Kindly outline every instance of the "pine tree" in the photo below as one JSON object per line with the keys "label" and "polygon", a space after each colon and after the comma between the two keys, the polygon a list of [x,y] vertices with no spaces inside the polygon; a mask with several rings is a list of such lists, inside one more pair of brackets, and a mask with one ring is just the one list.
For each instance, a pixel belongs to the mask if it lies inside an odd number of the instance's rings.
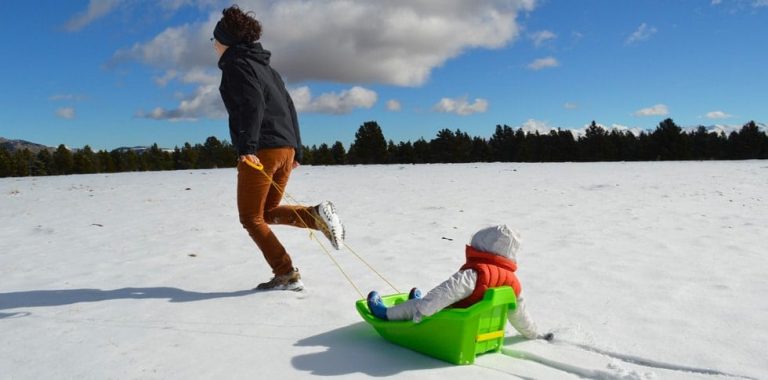
{"label": "pine tree", "polygon": [[521,162],[537,162],[541,161],[540,156],[540,135],[538,131],[531,133],[524,133],[522,129],[518,129],[515,135],[520,135],[518,147],[516,161]]}
{"label": "pine tree", "polygon": [[397,147],[398,155],[399,159],[398,163],[405,163],[412,164],[416,163],[416,159],[415,152],[413,144],[409,141],[405,142],[400,142]]}
{"label": "pine tree", "polygon": [[453,162],[457,162],[464,163],[471,162],[472,151],[473,145],[472,138],[465,132],[463,132],[458,128],[454,134],[455,138],[453,152],[455,157]]}
{"label": "pine tree", "polygon": [[604,150],[604,154],[605,160],[610,161],[617,161],[624,160],[624,151],[628,149],[624,145],[625,138],[626,136],[624,132],[614,129],[607,134],[605,141]]}
{"label": "pine tree", "polygon": [[357,164],[381,164],[386,163],[387,143],[383,135],[382,131],[377,122],[373,121],[369,121],[364,123],[355,134],[355,140],[350,149],[348,155],[350,163]]}
{"label": "pine tree", "polygon": [[667,118],[659,124],[657,128],[651,135],[652,148],[657,160],[677,160],[686,159],[688,155],[686,143],[683,136],[681,128],[675,124],[671,118]]}
{"label": "pine tree", "polygon": [[450,129],[443,129],[438,132],[436,138],[431,140],[429,144],[431,155],[429,162],[434,163],[451,163],[456,162],[457,157],[455,152],[456,150],[456,136]]}
{"label": "pine tree", "polygon": [[332,162],[333,165],[342,165],[346,163],[346,151],[343,145],[340,141],[336,141],[331,148]]}
{"label": "pine tree", "polygon": [[73,174],[74,162],[73,156],[69,149],[62,144],[53,152],[53,169],[52,174],[64,175]]}
{"label": "pine tree", "polygon": [[314,150],[316,150],[316,147],[303,146],[303,158],[301,162],[302,165],[313,165],[315,164],[314,159]]}
{"label": "pine tree", "polygon": [[326,143],[322,143],[317,149],[314,153],[314,165],[333,165],[333,157],[330,149]]}
{"label": "pine tree", "polygon": [[479,137],[473,137],[472,140],[472,144],[469,162],[491,162],[491,150],[489,146],[487,141],[483,138]]}
{"label": "pine tree", "polygon": [[739,131],[732,134],[731,135],[728,142],[730,154],[730,157],[736,159],[756,159],[761,157],[761,151],[763,151],[763,142],[765,134],[761,132],[754,121],[751,121],[744,125]]}
{"label": "pine tree", "polygon": [[95,161],[95,155],[91,148],[87,144],[84,148],[78,151],[73,154],[73,172],[77,174],[88,174],[97,172],[97,165]]}
{"label": "pine tree", "polygon": [[721,145],[721,141],[724,140],[718,133],[710,132],[703,126],[699,126],[695,131],[690,134],[689,138],[691,146],[691,159],[704,160],[723,159],[723,150]]}
{"label": "pine tree", "polygon": [[431,154],[430,149],[430,144],[422,138],[413,143],[413,149],[414,163],[429,163]]}
{"label": "pine tree", "polygon": [[563,131],[558,128],[557,133],[556,148],[553,154],[554,159],[561,162],[566,161],[578,161],[578,146],[575,138],[572,132],[568,130]]}
{"label": "pine tree", "polygon": [[514,130],[507,125],[501,126],[502,125],[497,125],[494,133],[489,140],[488,143],[491,153],[491,160],[501,162],[509,162],[513,161],[517,153],[518,148]]}
{"label": "pine tree", "polygon": [[97,161],[99,165],[98,172],[103,173],[113,173],[118,172],[112,156],[110,153],[104,150],[101,150],[96,153]]}
{"label": "pine tree", "polygon": [[510,161],[517,162],[526,162],[527,160],[528,150],[525,145],[526,145],[527,141],[526,142],[527,137],[525,133],[522,128],[518,128],[512,135],[507,143],[510,148],[510,151],[514,154]]}
{"label": "pine tree", "polygon": [[153,171],[172,170],[174,167],[173,157],[168,153],[159,148],[157,144],[155,143],[146,151],[141,154],[141,158],[149,171]]}
{"label": "pine tree", "polygon": [[237,158],[238,160],[237,152],[235,148],[231,143],[227,141],[223,141],[221,145],[220,150],[217,155],[218,167],[227,168],[235,167],[237,164]]}
{"label": "pine tree", "polygon": [[198,161],[198,168],[208,169],[217,168],[219,163],[218,157],[222,147],[222,143],[214,136],[209,136],[206,140],[204,144],[199,148],[200,150]]}
{"label": "pine tree", "polygon": [[178,152],[174,160],[174,165],[177,169],[181,169],[185,170],[198,168],[198,164],[199,156],[200,152],[188,143],[185,143],[183,147]]}
{"label": "pine tree", "polygon": [[120,158],[121,171],[133,172],[136,171],[142,171],[141,163],[137,154],[133,150],[129,150],[119,154]]}
{"label": "pine tree", "polygon": [[0,178],[13,176],[13,167],[10,153],[4,148],[0,147]]}
{"label": "pine tree", "polygon": [[53,157],[48,149],[44,149],[37,153],[35,162],[33,165],[32,175],[37,176],[46,176],[51,174],[50,172],[53,166]]}
{"label": "pine tree", "polygon": [[558,151],[558,130],[550,130],[549,133],[540,135],[539,154],[540,161],[545,162],[549,162],[562,161],[557,159]]}
{"label": "pine tree", "polygon": [[585,131],[585,135],[578,140],[581,153],[581,161],[601,161],[605,160],[607,137],[606,131],[593,120],[590,125]]}
{"label": "pine tree", "polygon": [[394,140],[389,140],[387,146],[387,163],[390,164],[395,164],[400,162],[400,160],[398,148],[393,141]]}
{"label": "pine tree", "polygon": [[14,152],[12,156],[13,170],[13,175],[19,177],[26,177],[32,175],[32,168],[34,160],[34,155],[27,149],[13,151]]}

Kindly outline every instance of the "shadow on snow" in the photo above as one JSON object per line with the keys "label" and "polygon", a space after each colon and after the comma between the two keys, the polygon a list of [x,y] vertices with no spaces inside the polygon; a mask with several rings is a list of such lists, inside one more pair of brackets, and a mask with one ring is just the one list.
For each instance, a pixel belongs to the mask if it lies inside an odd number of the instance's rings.
{"label": "shadow on snow", "polygon": [[429,357],[391,343],[383,339],[366,322],[361,322],[326,332],[300,340],[294,345],[302,347],[328,347],[325,351],[296,356],[292,359],[292,363],[295,368],[319,376],[334,376],[361,373],[376,377],[389,376],[411,370],[419,370],[451,367],[452,365]]}
{"label": "shadow on snow", "polygon": [[[188,291],[170,287],[155,287],[153,288],[124,288],[111,290],[89,289],[43,290],[0,293],[0,311],[23,308],[59,306],[81,303],[126,299],[166,299],[170,302],[188,302],[201,301],[219,298],[239,297],[255,293],[250,290],[246,290],[230,292],[216,292],[208,293]],[[0,319],[26,316],[30,313],[6,313],[0,312]]]}

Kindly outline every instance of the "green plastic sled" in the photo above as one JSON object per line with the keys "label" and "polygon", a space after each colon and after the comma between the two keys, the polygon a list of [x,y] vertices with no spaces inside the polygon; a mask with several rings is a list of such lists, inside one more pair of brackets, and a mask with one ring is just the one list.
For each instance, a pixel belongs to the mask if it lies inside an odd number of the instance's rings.
{"label": "green plastic sled", "polygon": [[[507,311],[516,309],[516,299],[513,288],[505,286],[487,290],[482,301],[464,309],[454,308],[447,308],[429,317],[424,317],[420,323],[409,321],[387,321],[376,318],[370,311],[364,299],[356,302],[356,307],[361,316],[384,338],[394,343],[424,354],[455,364],[473,364],[476,355],[488,352],[498,352],[503,345],[505,327],[507,319]],[[408,294],[385,295],[382,299],[385,305],[390,306],[407,301]]]}

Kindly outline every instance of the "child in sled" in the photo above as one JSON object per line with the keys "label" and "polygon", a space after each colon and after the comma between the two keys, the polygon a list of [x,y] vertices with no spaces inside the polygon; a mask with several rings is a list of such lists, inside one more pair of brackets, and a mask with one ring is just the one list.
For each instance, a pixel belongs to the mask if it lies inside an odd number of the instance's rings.
{"label": "child in sled", "polygon": [[430,291],[423,298],[417,287],[411,290],[408,301],[389,307],[384,305],[380,296],[376,291],[370,292],[367,298],[369,308],[375,317],[386,320],[412,320],[417,323],[424,317],[430,316],[447,307],[466,308],[482,300],[486,289],[505,285],[512,287],[517,297],[517,307],[508,313],[508,320],[515,329],[527,339],[540,339],[553,340],[552,332],[540,336],[535,324],[527,314],[524,300],[521,294],[521,286],[515,274],[517,268],[516,256],[520,243],[518,234],[504,225],[485,228],[475,233],[466,249],[466,263],[448,279]]}

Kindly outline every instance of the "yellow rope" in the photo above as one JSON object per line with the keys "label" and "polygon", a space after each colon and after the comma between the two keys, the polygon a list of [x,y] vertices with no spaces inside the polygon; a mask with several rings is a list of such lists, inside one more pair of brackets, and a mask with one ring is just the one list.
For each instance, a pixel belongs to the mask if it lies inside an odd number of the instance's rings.
{"label": "yellow rope", "polygon": [[314,234],[310,234],[314,239],[320,246],[326,254],[336,266],[350,284],[356,290],[360,297],[362,299],[366,298],[363,293],[356,285],[349,276],[344,270],[333,256],[320,241],[316,238]]}
{"label": "yellow rope", "polygon": [[356,257],[370,269],[370,270],[376,274],[393,289],[396,293],[400,293],[400,291],[381,274],[377,271],[366,261],[360,256],[345,242],[344,241],[344,246]]}
{"label": "yellow rope", "polygon": [[[296,209],[291,209],[296,215],[299,220],[309,232],[310,238],[316,241],[320,247],[336,266],[350,284],[357,292],[361,298],[365,298],[362,292],[325,246],[316,236],[314,232],[303,219]],[[298,205],[300,204],[275,182],[270,175],[264,171],[263,165],[244,160],[248,165],[265,175],[275,189],[280,193],[282,197],[286,199],[291,203]],[[358,254],[344,241],[344,246],[359,260],[363,263],[373,272],[378,276],[398,293],[400,293],[400,291]],[[315,220],[315,225],[319,225],[324,222],[310,212],[310,216]]]}

